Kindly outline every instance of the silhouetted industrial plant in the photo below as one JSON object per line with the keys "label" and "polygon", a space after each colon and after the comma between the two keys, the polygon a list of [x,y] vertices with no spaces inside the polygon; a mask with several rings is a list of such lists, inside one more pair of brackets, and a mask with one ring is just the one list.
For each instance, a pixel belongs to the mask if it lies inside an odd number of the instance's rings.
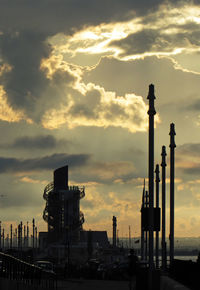
{"label": "silhouetted industrial plant", "polygon": [[[169,252],[167,247],[166,230],[166,149],[164,144],[161,149],[161,179],[159,164],[154,165],[154,119],[156,112],[154,104],[155,100],[154,87],[151,83],[148,93],[149,107],[148,113],[149,117],[148,170],[148,190],[146,190],[145,178],[142,194],[141,213],[141,236],[132,242],[130,225],[128,226],[129,234],[127,246],[119,242],[119,235],[117,225],[117,217],[113,215],[110,221],[112,229],[112,239],[109,241],[106,231],[83,230],[84,215],[80,210],[80,200],[85,197],[85,187],[80,187],[76,185],[69,185],[68,174],[68,165],[55,169],[53,175],[53,182],[49,183],[44,189],[43,197],[46,203],[43,213],[43,219],[47,223],[48,231],[39,233],[34,218],[30,229],[28,221],[25,225],[21,221],[15,229],[10,224],[10,233],[5,238],[5,232],[0,221],[0,247],[2,251],[0,255],[0,275],[9,280],[15,280],[17,275],[21,278],[21,283],[32,283],[38,286],[41,281],[51,281],[48,287],[56,290],[56,279],[73,278],[123,280],[129,281],[130,290],[149,290],[176,289],[176,279],[194,289],[200,289],[195,287],[200,269],[200,254],[198,262],[175,260],[174,233],[175,213],[175,185],[175,127],[174,123],[170,123],[170,211],[169,226],[170,230],[169,241]],[[51,272],[43,269],[44,265],[50,265],[54,267]],[[162,182],[161,193],[161,208],[160,203],[160,182]],[[185,276],[179,273],[188,273]],[[17,273],[13,265],[16,265]],[[33,275],[29,273],[38,273]],[[159,234],[161,230],[161,238]]]}

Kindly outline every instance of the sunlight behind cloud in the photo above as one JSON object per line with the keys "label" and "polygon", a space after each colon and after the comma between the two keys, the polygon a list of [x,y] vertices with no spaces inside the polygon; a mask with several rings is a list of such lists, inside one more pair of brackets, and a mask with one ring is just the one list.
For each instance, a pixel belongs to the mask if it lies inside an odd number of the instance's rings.
{"label": "sunlight behind cloud", "polygon": [[[81,57],[92,55],[100,55],[96,60],[96,65],[101,57],[107,55],[126,61],[142,58],[149,56],[169,56],[178,55],[185,52],[193,50],[195,53],[199,48],[190,39],[193,33],[191,30],[190,25],[196,25],[196,31],[199,30],[198,26],[200,23],[200,7],[190,4],[179,6],[178,8],[175,4],[163,3],[159,9],[144,17],[137,17],[125,22],[103,23],[97,26],[86,26],[81,30],[76,32],[71,36],[66,36],[60,33],[55,35],[49,39],[50,44],[53,46],[55,55],[63,55],[67,61],[81,64]],[[129,44],[127,39],[141,33],[146,30],[157,31],[157,36],[154,43],[147,52],[142,52],[135,53],[134,51],[138,44],[134,41]],[[128,47],[132,45],[132,53],[130,48]],[[182,41],[177,39],[181,36]],[[146,43],[148,43],[148,39],[146,39]]]}

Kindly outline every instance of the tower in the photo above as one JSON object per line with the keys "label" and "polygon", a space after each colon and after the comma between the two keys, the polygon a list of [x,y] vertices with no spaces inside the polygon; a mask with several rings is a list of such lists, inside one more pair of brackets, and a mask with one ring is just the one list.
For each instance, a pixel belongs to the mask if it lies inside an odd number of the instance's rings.
{"label": "tower", "polygon": [[84,219],[83,213],[80,212],[80,199],[85,196],[85,192],[84,187],[80,188],[77,186],[68,186],[68,166],[63,167],[59,168],[54,171],[54,181],[50,183],[45,187],[43,196],[46,201],[46,206],[44,210],[43,215],[44,220],[48,223],[48,243],[55,243],[62,244],[75,243],[79,241],[79,235]]}

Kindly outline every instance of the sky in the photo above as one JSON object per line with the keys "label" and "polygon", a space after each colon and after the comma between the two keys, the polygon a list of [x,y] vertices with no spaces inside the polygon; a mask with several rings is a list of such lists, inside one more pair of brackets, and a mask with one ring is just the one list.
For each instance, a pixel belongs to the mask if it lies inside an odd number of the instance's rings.
{"label": "sky", "polygon": [[144,177],[148,188],[148,88],[151,83],[155,85],[155,110],[155,164],[161,164],[161,148],[165,144],[167,152],[167,219],[166,223],[168,236],[169,222],[169,161],[170,123],[175,123],[176,136],[175,165],[175,236],[200,236],[200,65],[200,1],[122,0],[34,0],[0,0],[0,185],[0,219],[4,228],[8,230],[10,224],[31,222],[34,217],[40,231],[48,230],[42,216],[45,205],[43,198],[44,187],[53,180],[53,171],[60,166],[69,165],[69,177],[70,185],[85,186],[86,197],[81,200],[81,209],[85,217],[84,229],[107,230],[109,237],[112,233],[112,215],[117,216],[119,236],[128,237],[128,228],[130,224],[132,237],[140,235],[140,212]]}

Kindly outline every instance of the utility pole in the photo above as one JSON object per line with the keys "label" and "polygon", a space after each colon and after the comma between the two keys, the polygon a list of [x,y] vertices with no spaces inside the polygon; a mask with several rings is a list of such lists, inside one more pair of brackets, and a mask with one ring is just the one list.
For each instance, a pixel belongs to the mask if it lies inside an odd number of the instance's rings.
{"label": "utility pole", "polygon": [[[159,166],[157,163],[155,172],[156,174],[156,208],[159,209],[159,184],[160,180],[159,175]],[[158,270],[159,266],[159,231],[157,228],[156,233],[156,267]]]}
{"label": "utility pole", "polygon": [[164,146],[162,146],[162,152],[161,157],[162,155],[162,161],[161,165],[162,169],[162,269],[165,270],[166,268],[166,239],[165,241],[166,233],[165,229],[166,227],[166,205],[165,207],[166,201],[166,164],[166,147]]}
{"label": "utility pole", "polygon": [[174,150],[176,146],[174,138],[175,134],[176,136],[175,130],[175,126],[172,122],[170,125],[170,134],[169,132],[170,138],[170,146],[169,144],[170,150],[170,266],[172,266],[172,264],[174,257],[174,162],[175,156],[174,158],[175,153]]}
{"label": "utility pole", "polygon": [[154,254],[153,256],[154,248],[154,116],[156,113],[154,106],[155,95],[154,94],[154,85],[152,84],[150,85],[149,86],[149,91],[147,99],[149,100],[149,109],[148,113],[149,117],[149,171],[148,169],[149,177],[149,290],[153,290],[153,278],[154,258]]}

